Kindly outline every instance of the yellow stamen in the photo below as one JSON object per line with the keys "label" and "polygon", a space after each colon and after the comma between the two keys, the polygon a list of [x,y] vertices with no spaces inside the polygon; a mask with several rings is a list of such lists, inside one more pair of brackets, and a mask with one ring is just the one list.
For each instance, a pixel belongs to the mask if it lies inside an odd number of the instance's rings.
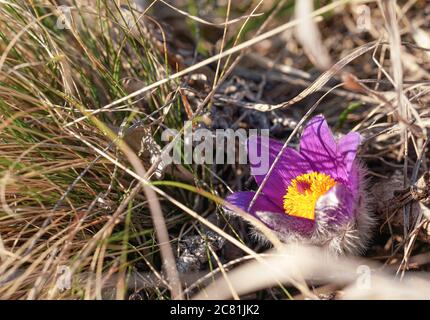
{"label": "yellow stamen", "polygon": [[315,219],[315,206],[320,196],[321,196],[328,192],[335,184],[335,180],[326,174],[317,172],[312,172],[297,176],[296,178],[292,180],[283,199],[283,206],[286,213],[293,216],[305,218],[313,220]]}

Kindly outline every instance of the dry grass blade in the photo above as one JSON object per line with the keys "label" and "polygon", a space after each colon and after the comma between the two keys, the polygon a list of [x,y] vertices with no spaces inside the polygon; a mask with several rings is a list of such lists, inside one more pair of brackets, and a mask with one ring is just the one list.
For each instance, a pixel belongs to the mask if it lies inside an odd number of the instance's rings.
{"label": "dry grass blade", "polygon": [[[208,299],[320,299],[429,298],[429,173],[430,83],[429,26],[427,1],[372,0],[296,1],[98,0],[96,6],[88,0],[0,1],[0,299]],[[351,198],[372,202],[367,211],[376,218],[373,231],[350,236],[356,240],[371,238],[362,258],[348,256],[332,257],[327,251],[280,242],[297,240],[331,248],[331,241],[348,242],[344,236],[331,240],[329,233],[339,231],[337,223],[320,232],[321,212],[315,210],[314,231],[309,238],[288,225],[269,227],[249,208],[261,192],[268,198],[273,188],[289,190],[288,182],[268,184],[269,178],[288,145],[306,155],[298,134],[316,111],[324,116],[337,141],[354,130],[363,136],[356,155],[370,182],[363,188],[349,190]],[[284,146],[277,155],[270,154],[266,177],[254,179],[241,139],[265,129]],[[361,216],[358,212],[351,221],[359,225]],[[279,170],[290,169],[288,163]]]}
{"label": "dry grass blade", "polygon": [[191,14],[180,9],[167,2],[162,0],[157,0],[160,2],[184,16],[191,19],[203,24],[212,26],[223,27],[234,24],[241,21],[242,20],[260,16],[263,14],[254,13],[246,16],[242,16],[238,18],[227,20],[223,23],[214,23],[203,19],[197,16],[191,15]]}
{"label": "dry grass blade", "polygon": [[[228,273],[229,279],[238,294],[243,295],[276,285],[277,282],[288,284],[295,279],[303,278],[316,284],[323,283],[327,281],[340,285],[345,288],[339,299],[422,299],[430,296],[430,278],[407,277],[401,282],[394,280],[388,273],[380,271],[378,265],[373,262],[349,258],[338,258],[332,257],[320,249],[316,248],[290,245],[282,251],[270,252],[262,256],[267,265],[264,269],[258,262],[248,262]],[[193,299],[229,299],[231,292],[223,277],[219,277],[217,281],[209,286],[193,297]],[[246,281],[252,277],[253,281]]]}
{"label": "dry grass blade", "polygon": [[[403,62],[400,31],[396,12],[397,10],[397,5],[396,1],[379,0],[379,5],[384,16],[386,27],[388,33],[390,48],[390,57],[394,90],[396,93],[396,103],[400,117],[405,120],[408,124],[412,107],[404,92],[404,78]],[[405,247],[403,261],[403,266],[406,266],[411,252],[412,244],[414,243],[416,230],[410,230],[410,219],[411,207],[405,205],[402,209],[403,214],[404,234],[405,239],[409,238]],[[404,162],[403,173],[404,177],[403,186],[406,188],[408,184],[409,141],[409,127],[402,121],[400,124],[401,130],[400,134],[403,141],[403,150]],[[402,277],[404,274],[405,268],[403,268]]]}
{"label": "dry grass blade", "polygon": [[397,96],[397,100],[399,111],[401,116],[407,119],[407,107],[405,102],[406,98],[403,93],[403,78],[402,53],[400,32],[397,19],[396,10],[397,6],[396,1],[384,0],[379,1],[386,22],[386,24],[389,37],[390,51],[390,59],[392,63],[392,74],[395,88]]}
{"label": "dry grass blade", "polygon": [[[173,74],[163,79],[153,83],[138,90],[102,107],[98,110],[91,113],[94,115],[104,110],[125,102],[144,93],[154,89],[175,79],[179,78],[199,69],[207,65],[238,52],[244,49],[254,45],[266,39],[270,38],[287,30],[299,24],[300,20],[293,20],[253,38],[242,43],[219,54],[213,56],[201,62],[195,64],[183,70]],[[344,5],[347,1],[340,0],[323,7],[313,12],[311,16],[314,18],[339,6]],[[72,121],[65,125],[67,127],[71,126],[86,119],[88,116],[83,116]]]}
{"label": "dry grass blade", "polygon": [[[158,242],[163,260],[164,269],[171,287],[173,299],[182,299],[182,289],[180,280],[176,265],[172,248],[170,244],[169,234],[166,225],[160,203],[154,190],[149,186],[149,182],[147,179],[147,173],[139,158],[128,145],[121,140],[115,143],[125,154],[136,171],[142,183],[143,190],[149,205],[153,221],[157,236]],[[112,132],[96,119],[93,120],[98,126],[103,128],[111,137],[112,141],[116,141],[116,135]],[[122,209],[116,212],[121,213]]]}
{"label": "dry grass blade", "polygon": [[312,62],[316,66],[321,70],[326,70],[330,68],[332,64],[331,59],[327,50],[324,46],[321,39],[321,35],[314,20],[312,19],[310,14],[313,12],[313,0],[302,0],[297,2],[295,8],[295,13],[296,19],[300,21],[300,22],[296,28],[296,34],[305,51]]}
{"label": "dry grass blade", "polygon": [[0,71],[2,71],[3,66],[10,50],[11,50],[23,34],[24,34],[32,27],[36,24],[40,23],[42,20],[54,15],[51,13],[44,15],[34,20],[28,24],[15,35],[14,38],[10,41],[8,45],[4,50],[0,58]]}
{"label": "dry grass blade", "polygon": [[301,101],[307,97],[311,94],[319,90],[334,76],[352,61],[366,53],[372,50],[377,46],[377,42],[367,43],[361,46],[334,64],[330,69],[326,71],[317,78],[313,83],[294,98],[286,102],[276,105],[268,106],[264,109],[259,110],[265,112],[288,107]]}

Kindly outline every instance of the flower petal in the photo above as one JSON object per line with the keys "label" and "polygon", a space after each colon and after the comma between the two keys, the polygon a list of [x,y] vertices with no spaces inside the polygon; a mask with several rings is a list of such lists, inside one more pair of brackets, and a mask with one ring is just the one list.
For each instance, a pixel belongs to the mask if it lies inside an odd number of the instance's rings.
{"label": "flower petal", "polygon": [[[355,160],[358,147],[361,141],[361,137],[359,133],[354,132],[350,132],[339,140],[337,146],[337,157],[338,169],[338,174],[344,176],[344,175],[349,176],[351,171],[354,160]],[[340,170],[344,170],[344,172],[340,172]]]}
{"label": "flower petal", "polygon": [[[364,176],[363,169],[357,161],[352,162],[347,184],[339,183],[324,195],[319,198],[316,207],[317,220],[321,221],[323,220],[329,225],[337,225],[348,222],[356,218],[357,214],[358,214],[357,209],[361,200],[362,194],[361,186],[363,183]],[[322,214],[325,217],[321,217]]]}
{"label": "flower petal", "polygon": [[[279,208],[269,199],[264,195],[259,195],[251,210],[250,214],[262,221],[266,225],[273,230],[285,234],[299,233],[301,235],[307,235],[314,230],[314,221],[310,220],[286,215],[283,210]],[[227,197],[225,200],[234,205],[246,211],[247,211],[250,202],[255,194],[255,192],[235,192]]]}
{"label": "flower petal", "polygon": [[[278,160],[263,188],[262,193],[272,200],[278,206],[283,207],[283,198],[292,179],[296,178],[298,175],[312,171],[311,167],[306,159],[294,149],[287,147]],[[260,185],[282,148],[284,144],[273,139],[265,138],[258,136],[251,136],[248,140],[248,153],[251,164],[251,173],[255,178],[258,185]],[[265,154],[268,161],[265,161],[266,170],[261,171],[261,160]],[[259,153],[260,158],[257,157]]]}
{"label": "flower petal", "polygon": [[256,217],[260,219],[264,223],[271,229],[284,235],[284,236],[291,235],[310,236],[314,230],[315,224],[313,220],[277,213],[261,211],[256,211]]}
{"label": "flower petal", "polygon": [[[254,192],[235,192],[226,197],[226,201],[238,207],[247,212],[248,212],[248,208],[251,201],[256,193]],[[252,208],[250,213],[254,215],[257,210],[263,211],[278,212],[283,212],[282,208],[277,206],[264,195],[262,194],[257,197],[257,198]]]}
{"label": "flower petal", "polygon": [[356,204],[354,196],[344,184],[339,183],[324,195],[319,198],[315,208],[316,220],[319,225],[325,225],[325,228],[329,227],[333,227],[340,224],[346,223],[355,217],[353,214]]}
{"label": "flower petal", "polygon": [[338,181],[347,182],[356,154],[359,145],[361,141],[361,135],[355,132],[352,132],[344,136],[337,143],[324,117],[320,115],[311,119],[304,130],[300,143],[300,153],[307,159],[314,170],[320,172],[328,174]]}
{"label": "flower petal", "polygon": [[311,119],[306,126],[303,132],[300,142],[300,152],[308,161],[312,167],[313,170],[319,172],[328,174],[335,179],[338,179],[336,158],[337,150],[336,142],[328,125],[325,119],[321,114]]}

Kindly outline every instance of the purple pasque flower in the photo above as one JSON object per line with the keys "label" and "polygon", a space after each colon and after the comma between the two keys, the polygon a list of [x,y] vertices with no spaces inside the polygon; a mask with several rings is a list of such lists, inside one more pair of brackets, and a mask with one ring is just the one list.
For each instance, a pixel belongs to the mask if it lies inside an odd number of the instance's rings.
{"label": "purple pasque flower", "polygon": [[[275,232],[283,242],[295,241],[328,247],[330,251],[338,253],[356,253],[364,249],[369,239],[373,220],[367,209],[368,197],[365,192],[365,169],[356,158],[357,149],[362,138],[355,132],[351,132],[336,141],[324,117],[320,115],[311,119],[306,126],[301,137],[299,151],[288,147],[284,150],[252,206],[249,207],[256,192],[235,192],[227,197],[226,201],[237,206],[260,220]],[[262,152],[269,152],[269,168],[272,164],[284,145],[274,139],[264,139],[258,136],[253,136],[248,139],[248,153],[250,157]],[[251,173],[257,182],[260,186],[268,171],[264,174],[257,170],[255,159],[251,159]]]}

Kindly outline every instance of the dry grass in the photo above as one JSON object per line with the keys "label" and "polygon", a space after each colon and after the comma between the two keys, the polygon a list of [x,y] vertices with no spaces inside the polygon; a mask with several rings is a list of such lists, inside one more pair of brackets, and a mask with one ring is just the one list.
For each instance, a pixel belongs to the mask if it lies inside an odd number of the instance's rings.
{"label": "dry grass", "polygon": [[[320,1],[312,12],[311,2],[227,0],[219,7],[208,1],[147,1],[145,8],[132,1],[75,1],[0,1],[0,299],[106,299],[257,298],[261,299],[322,298],[329,294],[339,298],[407,298],[428,298],[429,232],[427,197],[414,197],[408,192],[411,186],[428,187],[420,177],[428,171],[429,88],[430,80],[430,7],[425,0],[396,1]],[[249,223],[225,215],[220,204],[230,190],[256,189],[245,165],[212,166],[180,165],[160,169],[161,131],[168,127],[183,132],[185,120],[193,120],[193,128],[268,128],[273,136],[294,145],[302,125],[312,113],[323,113],[338,134],[356,130],[366,138],[359,155],[369,168],[378,224],[371,246],[363,258],[343,257],[334,264],[315,248],[284,247],[268,229],[254,221],[275,247],[272,252],[249,236]],[[372,291],[355,285],[359,265],[372,266]],[[59,29],[57,5],[71,5],[72,24]],[[424,275],[415,281],[409,271],[421,271]],[[342,271],[345,277],[332,277]],[[257,280],[244,282],[244,277]]]}

